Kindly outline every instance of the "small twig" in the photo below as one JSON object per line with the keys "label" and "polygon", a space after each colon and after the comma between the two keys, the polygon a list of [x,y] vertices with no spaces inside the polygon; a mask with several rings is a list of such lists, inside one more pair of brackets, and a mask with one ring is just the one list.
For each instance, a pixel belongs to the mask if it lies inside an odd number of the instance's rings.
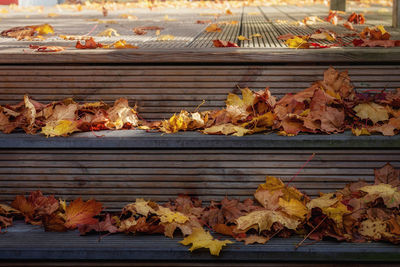
{"label": "small twig", "polygon": [[295,246],[295,250],[296,249],[301,246],[308,237],[323,223],[327,217],[326,215],[317,225],[317,226],[312,229],[304,238],[304,239]]}
{"label": "small twig", "polygon": [[273,235],[268,238],[268,242],[270,240],[278,234],[284,229],[282,227],[280,230],[276,231]]}
{"label": "small twig", "polygon": [[203,98],[202,103],[199,104],[196,108],[193,113],[196,113],[200,108],[203,104],[206,104],[204,103],[206,102]]}
{"label": "small twig", "polygon": [[287,186],[295,179],[302,170],[303,169],[304,169],[309,162],[313,159],[316,154],[317,153],[313,153],[309,158],[302,166],[298,171],[286,185]]}

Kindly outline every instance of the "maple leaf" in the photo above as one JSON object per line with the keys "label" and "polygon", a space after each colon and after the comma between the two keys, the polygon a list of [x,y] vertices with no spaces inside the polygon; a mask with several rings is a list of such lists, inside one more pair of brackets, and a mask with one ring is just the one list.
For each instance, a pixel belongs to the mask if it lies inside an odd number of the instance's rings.
{"label": "maple leaf", "polygon": [[221,249],[228,244],[235,243],[229,240],[225,240],[223,241],[214,239],[209,232],[206,231],[202,228],[194,228],[192,234],[188,236],[178,243],[180,243],[184,245],[188,245],[192,244],[191,248],[188,249],[191,251],[201,248],[208,248],[212,256],[213,255],[219,256]]}
{"label": "maple leaf", "polygon": [[262,190],[257,190],[254,194],[255,199],[265,208],[271,210],[275,210],[279,208],[280,207],[279,203],[279,199],[283,196],[283,194],[282,190],[270,190],[260,189]]}
{"label": "maple leaf", "polygon": [[175,39],[175,36],[171,35],[160,35],[157,39],[157,41],[170,41]]}
{"label": "maple leaf", "polygon": [[141,198],[137,198],[139,199],[136,199],[135,203],[132,203],[125,206],[122,212],[124,214],[128,212],[130,212],[134,214],[137,214],[142,215],[146,217],[149,216],[150,213],[155,214],[157,214],[156,213],[155,209],[159,206],[155,203],[150,201],[145,201],[145,200]]}
{"label": "maple leaf", "polygon": [[217,40],[213,40],[213,43],[214,47],[240,47],[237,44],[229,41]]}
{"label": "maple leaf", "polygon": [[253,211],[246,215],[240,217],[236,219],[237,227],[240,230],[248,231],[250,229],[254,229],[260,232],[264,230],[270,231],[273,224],[278,223],[282,224],[286,228],[294,230],[300,225],[301,221],[297,219],[290,217],[284,213],[279,211],[263,210],[259,210],[257,211]]}
{"label": "maple leaf", "polygon": [[121,129],[122,128],[127,124],[134,127],[138,125],[138,121],[137,113],[135,109],[130,107],[126,98],[121,98],[117,100],[116,100],[113,107],[107,110],[108,116],[108,120],[105,125],[107,127],[111,129],[113,128],[117,129]]}
{"label": "maple leaf", "polygon": [[174,114],[169,120],[166,120],[162,121],[162,126],[161,124],[160,130],[167,133],[174,133],[183,130],[183,131],[190,130],[198,129],[203,127],[207,121],[208,119],[208,115],[206,114],[201,114],[197,112],[193,113],[190,113],[186,111],[182,110],[178,115]]}
{"label": "maple leaf", "polygon": [[354,12],[351,14],[350,14],[347,20],[349,22],[356,24],[364,24],[365,22],[365,18],[363,14],[358,14]]}
{"label": "maple leaf", "polygon": [[30,45],[29,48],[31,49],[35,49],[36,52],[59,52],[64,50],[64,47],[58,46],[44,46],[34,45]]}
{"label": "maple leaf", "polygon": [[136,35],[143,35],[147,33],[147,31],[151,30],[154,31],[160,31],[164,29],[164,28],[156,26],[143,26],[141,27],[135,27],[133,30]]}
{"label": "maple leaf", "polygon": [[105,220],[103,221],[98,222],[94,224],[80,224],[78,227],[78,229],[80,233],[80,235],[84,235],[92,231],[99,232],[103,232],[114,233],[118,232],[118,228],[113,224],[110,214],[106,214]]}
{"label": "maple leaf", "polygon": [[167,208],[160,206],[159,206],[157,211],[156,212],[156,213],[160,218],[161,223],[172,223],[174,222],[182,224],[188,221],[189,219],[188,217],[183,214],[179,212],[174,212]]}
{"label": "maple leaf", "polygon": [[387,110],[384,106],[377,104],[373,102],[368,102],[370,103],[365,103],[359,104],[352,109],[357,112],[356,114],[359,118],[363,119],[367,119],[371,120],[374,124],[380,121],[385,121],[389,119],[389,115]]}
{"label": "maple leaf", "polygon": [[292,198],[288,201],[282,198],[279,198],[279,205],[285,213],[290,214],[288,215],[294,216],[303,220],[304,220],[308,212],[308,210],[304,204],[300,201],[296,199]]}
{"label": "maple leaf", "polygon": [[341,196],[333,193],[326,193],[328,194],[323,194],[319,198],[313,199],[307,204],[307,207],[310,211],[314,208],[320,208],[324,214],[335,222],[338,227],[343,228],[343,216],[352,212],[341,202]]}
{"label": "maple leaf", "polygon": [[218,24],[211,24],[207,27],[206,27],[205,31],[208,32],[221,32],[222,30],[219,26],[218,28]]}
{"label": "maple leaf", "polygon": [[17,215],[22,213],[20,211],[9,206],[4,204],[0,204],[0,215]]}
{"label": "maple leaf", "polygon": [[242,97],[242,98],[235,94],[229,93],[226,102],[226,109],[228,113],[232,116],[234,122],[238,120],[242,120],[246,119],[249,115],[253,113],[253,107],[255,103],[256,97],[256,95],[248,88],[243,88],[245,89],[241,89]]}
{"label": "maple leaf", "polygon": [[229,123],[226,124],[223,124],[210,127],[203,130],[202,132],[206,134],[221,134],[226,135],[243,136],[251,132],[252,131],[243,127],[239,126]]}
{"label": "maple leaf", "polygon": [[29,196],[27,200],[24,195],[17,195],[11,205],[12,207],[21,212],[24,216],[26,222],[36,225],[41,225],[41,215],[50,215],[58,209],[59,205],[58,201],[52,196],[46,197],[39,191],[33,191]]}
{"label": "maple leaf", "polygon": [[119,36],[120,36],[116,30],[112,28],[109,28],[105,30],[98,34],[98,36],[106,37]]}
{"label": "maple leaf", "polygon": [[45,231],[60,232],[64,232],[68,230],[66,226],[65,228],[65,221],[62,213],[53,213],[55,214],[47,215],[42,217],[42,223],[45,229]]}
{"label": "maple leaf", "polygon": [[399,187],[400,185],[400,170],[396,170],[390,163],[386,163],[384,166],[379,169],[374,169],[375,180],[375,184],[380,184],[382,183],[391,185],[395,187]]}
{"label": "maple leaf", "polygon": [[363,128],[352,128],[352,133],[357,136],[364,135],[371,135],[371,133],[366,128],[362,127]]}
{"label": "maple leaf", "polygon": [[47,123],[46,126],[42,127],[42,131],[40,131],[48,137],[62,136],[66,136],[74,132],[79,131],[79,124],[77,121],[63,120],[58,120],[60,121],[51,122]]}
{"label": "maple leaf", "polygon": [[383,236],[384,237],[387,237],[391,235],[387,230],[387,228],[388,228],[386,223],[380,220],[374,220],[368,219],[361,222],[358,232],[362,235],[369,238],[373,240],[381,240]]}
{"label": "maple leaf", "polygon": [[310,44],[303,38],[297,36],[293,36],[293,38],[290,38],[285,41],[285,44],[290,48],[297,48],[295,49],[302,48],[309,48]]}
{"label": "maple leaf", "polygon": [[264,236],[256,235],[248,235],[250,236],[242,237],[237,237],[236,240],[240,241],[244,241],[245,243],[245,245],[253,244],[255,243],[264,244],[269,241],[269,238]]}
{"label": "maple leaf", "polygon": [[354,87],[351,85],[349,76],[348,75],[348,71],[339,72],[332,67],[329,67],[324,73],[324,79],[320,83],[323,87],[328,95],[332,96],[338,99],[352,98],[354,95]]}
{"label": "maple leaf", "polygon": [[108,45],[103,45],[102,48],[107,49],[111,48],[120,49],[136,49],[140,48],[137,46],[131,45],[133,44],[128,44],[125,40],[121,39],[122,40],[117,41],[112,44]]}
{"label": "maple leaf", "polygon": [[79,40],[77,42],[75,47],[78,49],[94,49],[103,47],[104,46],[100,43],[96,43],[94,39],[92,38],[91,38],[87,40],[83,40],[85,41],[85,44],[81,44]]}
{"label": "maple leaf", "polygon": [[394,208],[399,206],[400,204],[400,193],[397,188],[389,184],[387,184],[381,183],[377,185],[367,186],[362,187],[360,190],[367,193],[367,194],[363,199],[368,202],[374,201],[378,198],[382,198],[386,207],[390,208]]}
{"label": "maple leaf", "polygon": [[83,224],[94,224],[99,221],[93,217],[99,214],[102,210],[102,204],[93,199],[89,200],[85,202],[80,198],[76,199],[67,206],[65,212],[65,227],[71,229],[75,229],[78,225]]}

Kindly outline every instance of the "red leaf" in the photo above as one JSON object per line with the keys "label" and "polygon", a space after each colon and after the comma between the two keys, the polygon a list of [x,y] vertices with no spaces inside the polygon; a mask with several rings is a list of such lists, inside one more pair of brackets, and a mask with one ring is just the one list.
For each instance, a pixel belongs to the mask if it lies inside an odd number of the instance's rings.
{"label": "red leaf", "polygon": [[219,40],[213,40],[213,43],[215,47],[240,47],[237,44],[232,42]]}

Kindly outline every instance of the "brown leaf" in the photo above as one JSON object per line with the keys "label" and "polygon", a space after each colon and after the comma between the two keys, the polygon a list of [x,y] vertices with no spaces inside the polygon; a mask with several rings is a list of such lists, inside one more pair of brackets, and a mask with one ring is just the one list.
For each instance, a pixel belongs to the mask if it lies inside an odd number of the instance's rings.
{"label": "brown leaf", "polygon": [[103,232],[114,233],[118,232],[118,228],[113,224],[110,214],[106,214],[104,221],[101,221],[94,224],[81,224],[77,227],[80,233],[80,235],[85,235],[90,232],[92,231],[99,232]]}
{"label": "brown leaf", "polygon": [[248,235],[250,236],[236,238],[236,240],[240,241],[244,241],[245,243],[245,245],[253,244],[255,243],[264,244],[269,241],[269,238],[264,236],[256,235]]}
{"label": "brown leaf", "polygon": [[399,187],[400,185],[400,170],[396,170],[390,163],[386,163],[384,166],[379,169],[374,169],[375,179],[375,184],[379,184],[383,183],[385,184],[389,184],[395,187]]}

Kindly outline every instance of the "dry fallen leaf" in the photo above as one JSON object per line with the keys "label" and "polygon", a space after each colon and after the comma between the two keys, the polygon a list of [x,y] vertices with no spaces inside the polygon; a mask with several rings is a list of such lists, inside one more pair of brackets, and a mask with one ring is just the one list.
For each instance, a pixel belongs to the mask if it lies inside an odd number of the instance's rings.
{"label": "dry fallen leaf", "polygon": [[75,229],[78,225],[85,224],[94,224],[99,221],[93,217],[100,214],[102,210],[102,204],[93,199],[89,200],[85,202],[80,198],[76,199],[67,206],[65,212],[65,227],[71,229]]}
{"label": "dry fallen leaf", "polygon": [[370,119],[374,124],[380,121],[385,121],[389,119],[389,115],[387,109],[383,106],[372,102],[368,103],[364,103],[357,105],[354,109],[354,111],[358,112],[356,114],[359,118],[364,119]]}
{"label": "dry fallen leaf", "polygon": [[98,34],[98,36],[106,37],[119,36],[120,36],[116,30],[111,28],[109,28],[105,30]]}
{"label": "dry fallen leaf", "polygon": [[167,41],[174,40],[175,38],[175,36],[171,35],[161,35],[156,39],[159,41]]}
{"label": "dry fallen leaf", "polygon": [[180,243],[184,245],[188,245],[192,244],[191,248],[188,250],[192,251],[201,248],[208,248],[210,251],[211,255],[219,256],[221,250],[223,246],[227,246],[225,245],[233,243],[235,243],[229,240],[227,240],[222,241],[213,238],[210,233],[206,231],[202,228],[194,228],[192,234],[188,236],[180,242]]}

